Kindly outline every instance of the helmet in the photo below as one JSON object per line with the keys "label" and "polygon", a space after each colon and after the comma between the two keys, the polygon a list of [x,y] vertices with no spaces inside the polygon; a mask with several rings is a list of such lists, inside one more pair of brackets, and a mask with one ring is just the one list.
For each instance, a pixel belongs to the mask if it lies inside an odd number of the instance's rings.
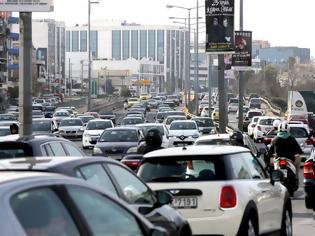
{"label": "helmet", "polygon": [[244,139],[242,132],[238,131],[234,131],[230,138],[231,142],[232,145],[241,146],[245,145],[244,144],[244,142],[243,137]]}
{"label": "helmet", "polygon": [[[17,124],[14,123],[10,125],[10,128],[11,134],[15,134],[19,133],[19,128]],[[12,131],[15,130],[15,132]]]}
{"label": "helmet", "polygon": [[153,128],[149,130],[148,129],[147,134],[145,138],[146,144],[150,146],[161,146],[162,142],[162,136],[159,130],[155,128]]}
{"label": "helmet", "polygon": [[289,127],[288,123],[284,121],[283,123],[282,121],[278,127],[278,131],[281,132],[288,132],[289,131]]}
{"label": "helmet", "polygon": [[278,128],[281,123],[281,120],[277,119],[275,121],[274,119],[273,126],[275,129],[279,129]]}

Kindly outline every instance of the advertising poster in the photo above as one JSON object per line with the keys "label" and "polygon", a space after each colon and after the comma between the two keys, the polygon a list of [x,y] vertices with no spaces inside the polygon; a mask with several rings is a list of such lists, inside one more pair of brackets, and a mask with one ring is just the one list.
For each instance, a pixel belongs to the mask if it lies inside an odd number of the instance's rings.
{"label": "advertising poster", "polygon": [[252,63],[252,32],[250,31],[235,31],[235,52],[232,57],[232,66],[235,67],[251,67]]}
{"label": "advertising poster", "polygon": [[205,3],[206,28],[206,52],[215,54],[224,53],[230,53],[234,52],[234,0],[206,0]]}

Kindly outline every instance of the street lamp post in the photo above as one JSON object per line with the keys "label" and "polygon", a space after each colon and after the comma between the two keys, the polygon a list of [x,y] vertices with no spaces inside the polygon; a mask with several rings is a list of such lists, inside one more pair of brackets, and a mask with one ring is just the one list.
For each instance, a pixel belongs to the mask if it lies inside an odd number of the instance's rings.
{"label": "street lamp post", "polygon": [[196,64],[195,72],[196,70],[195,79],[195,115],[198,116],[199,114],[198,109],[199,103],[198,99],[199,100],[198,92],[199,88],[199,68],[199,0],[197,0],[197,8],[196,6],[197,16],[196,35],[196,51],[195,56]]}
{"label": "street lamp post", "polygon": [[88,0],[88,95],[87,108],[89,112],[91,109],[91,26],[91,4],[96,4],[100,3],[98,1],[94,1]]}

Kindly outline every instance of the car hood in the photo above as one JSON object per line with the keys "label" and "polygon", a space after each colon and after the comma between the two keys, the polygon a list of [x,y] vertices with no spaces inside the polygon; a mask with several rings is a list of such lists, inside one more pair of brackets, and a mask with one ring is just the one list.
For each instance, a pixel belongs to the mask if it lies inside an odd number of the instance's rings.
{"label": "car hood", "polygon": [[191,136],[197,134],[198,134],[200,133],[196,130],[169,130],[169,136]]}

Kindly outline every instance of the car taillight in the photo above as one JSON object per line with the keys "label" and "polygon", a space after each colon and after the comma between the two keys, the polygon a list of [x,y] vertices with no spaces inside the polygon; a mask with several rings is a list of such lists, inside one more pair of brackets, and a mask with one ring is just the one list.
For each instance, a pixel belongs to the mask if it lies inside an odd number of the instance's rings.
{"label": "car taillight", "polygon": [[257,125],[257,128],[260,132],[262,130],[261,127],[262,126]]}
{"label": "car taillight", "polygon": [[133,169],[137,168],[140,164],[140,161],[138,160],[122,160],[121,162],[125,165]]}
{"label": "car taillight", "polygon": [[264,143],[265,145],[269,145],[271,143],[272,139],[270,138],[264,138]]}
{"label": "car taillight", "polygon": [[237,202],[237,198],[236,193],[234,187],[230,186],[225,186],[221,189],[220,200],[220,207],[223,208],[232,208],[236,206]]}
{"label": "car taillight", "polygon": [[304,178],[307,179],[315,179],[315,175],[313,167],[313,162],[309,161],[308,163],[307,161],[304,165]]}
{"label": "car taillight", "polygon": [[280,166],[286,166],[287,165],[287,161],[285,160],[280,160],[279,163]]}
{"label": "car taillight", "polygon": [[306,140],[306,145],[313,145],[314,140],[311,138],[310,138]]}

